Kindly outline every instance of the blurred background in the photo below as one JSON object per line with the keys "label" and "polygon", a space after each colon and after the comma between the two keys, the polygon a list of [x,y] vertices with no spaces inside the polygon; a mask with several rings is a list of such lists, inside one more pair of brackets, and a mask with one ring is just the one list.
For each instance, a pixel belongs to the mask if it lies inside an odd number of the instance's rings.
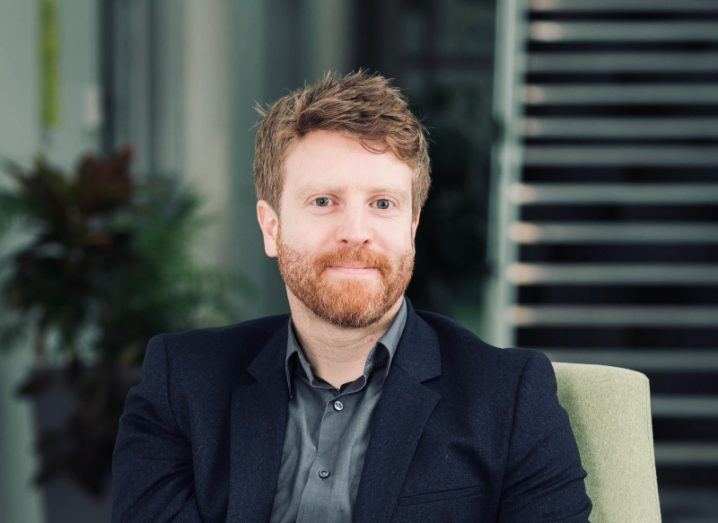
{"label": "blurred background", "polygon": [[341,75],[363,66],[394,79],[430,131],[433,185],[418,233],[416,272],[408,293],[415,306],[450,315],[491,344],[542,349],[553,361],[596,363],[636,369],[650,378],[657,472],[664,522],[705,522],[718,520],[718,11],[718,0],[263,0],[0,0],[0,156],[5,162],[0,185],[0,522],[107,521],[109,461],[117,418],[149,336],[159,332],[239,321],[289,310],[275,262],[265,257],[256,220],[252,165],[256,102],[267,103],[331,70]]}

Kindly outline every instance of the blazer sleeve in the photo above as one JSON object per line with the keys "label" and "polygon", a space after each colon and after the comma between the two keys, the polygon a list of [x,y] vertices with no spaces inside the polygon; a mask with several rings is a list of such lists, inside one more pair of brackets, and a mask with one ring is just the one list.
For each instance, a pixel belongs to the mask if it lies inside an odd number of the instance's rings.
{"label": "blazer sleeve", "polygon": [[507,466],[501,497],[498,521],[503,522],[549,522],[586,523],[593,505],[585,491],[584,479],[587,475],[581,463],[577,445],[569,421],[568,415],[558,402],[556,379],[551,362],[544,353],[531,349],[532,355],[524,366],[517,392]]}
{"label": "blazer sleeve", "polygon": [[112,460],[112,522],[130,522],[201,521],[195,498],[191,445],[177,425],[170,402],[167,353],[162,335],[151,338],[145,353],[141,381],[128,392],[120,422]]}

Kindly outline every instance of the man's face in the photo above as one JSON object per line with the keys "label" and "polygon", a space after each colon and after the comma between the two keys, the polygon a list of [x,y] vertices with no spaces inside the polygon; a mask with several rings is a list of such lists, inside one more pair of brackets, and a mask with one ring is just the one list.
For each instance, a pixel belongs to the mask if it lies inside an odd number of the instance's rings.
{"label": "man's face", "polygon": [[284,163],[283,187],[279,215],[264,201],[258,202],[257,209],[267,255],[277,257],[281,273],[289,292],[319,317],[335,325],[348,328],[364,327],[381,319],[402,296],[411,278],[414,256],[414,240],[420,214],[412,215],[412,169],[389,151],[379,154],[368,151],[357,141],[336,132],[313,131],[290,147]]}

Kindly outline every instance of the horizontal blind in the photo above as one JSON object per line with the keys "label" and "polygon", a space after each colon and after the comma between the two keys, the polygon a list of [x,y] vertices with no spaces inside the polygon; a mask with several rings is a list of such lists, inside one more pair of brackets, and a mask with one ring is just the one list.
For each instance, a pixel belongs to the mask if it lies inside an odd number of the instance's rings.
{"label": "horizontal blind", "polygon": [[[504,320],[515,346],[543,349],[553,360],[605,364],[636,369],[648,375],[651,383],[659,487],[681,486],[718,495],[718,0],[527,0],[516,4],[518,24],[526,30],[516,32],[518,54],[514,112],[504,115],[508,138],[521,153],[517,168],[503,170],[507,207],[502,235],[510,253],[501,272],[509,288]],[[670,514],[672,498],[663,496]]]}

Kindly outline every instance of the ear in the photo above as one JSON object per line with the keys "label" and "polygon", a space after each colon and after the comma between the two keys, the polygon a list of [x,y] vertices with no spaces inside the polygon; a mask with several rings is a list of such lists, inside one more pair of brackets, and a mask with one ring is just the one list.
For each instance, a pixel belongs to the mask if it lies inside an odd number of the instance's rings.
{"label": "ear", "polygon": [[263,236],[265,252],[268,257],[277,257],[277,238],[279,227],[279,219],[277,214],[271,206],[264,200],[259,200],[256,205],[257,215],[258,222]]}
{"label": "ear", "polygon": [[412,231],[412,242],[414,242],[420,218],[421,210],[419,210],[412,218],[412,223],[411,227]]}

